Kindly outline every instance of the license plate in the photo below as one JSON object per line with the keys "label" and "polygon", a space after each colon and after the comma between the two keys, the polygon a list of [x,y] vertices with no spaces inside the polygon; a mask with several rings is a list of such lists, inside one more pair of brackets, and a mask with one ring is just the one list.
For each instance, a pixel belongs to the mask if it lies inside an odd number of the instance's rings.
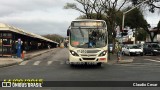
{"label": "license plate", "polygon": [[77,53],[87,53],[87,50],[77,50]]}
{"label": "license plate", "polygon": [[139,54],[141,53],[137,53],[135,54]]}

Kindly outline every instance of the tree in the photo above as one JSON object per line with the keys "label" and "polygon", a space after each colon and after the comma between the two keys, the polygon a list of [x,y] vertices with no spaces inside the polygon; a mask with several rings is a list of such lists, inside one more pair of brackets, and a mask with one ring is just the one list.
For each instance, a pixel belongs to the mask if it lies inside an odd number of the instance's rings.
{"label": "tree", "polygon": [[[152,43],[155,36],[156,36],[158,32],[157,31],[153,34],[155,35],[152,35],[149,29],[150,26],[145,19],[143,14],[141,10],[138,8],[135,9],[130,12],[126,14],[125,25],[126,26],[128,26],[132,28],[132,29],[135,28],[136,29],[135,33],[140,32],[137,30],[141,30],[142,27],[143,29],[144,30],[148,33]],[[140,37],[145,35],[147,34],[145,32],[144,35],[142,35],[142,34],[141,32],[140,35],[142,36],[137,36],[136,35],[138,34],[135,35],[137,38],[137,40],[140,39],[141,41],[142,37]],[[128,9],[131,7],[127,8]]]}
{"label": "tree", "polygon": [[[93,18],[90,19],[97,19],[97,13],[93,13],[89,15]],[[85,16],[87,15],[82,15],[76,18],[77,19],[89,19]],[[106,20],[106,19],[105,15],[101,15],[101,19],[100,17],[101,20]]]}
{"label": "tree", "polygon": [[137,41],[145,41],[147,36],[147,32],[142,28],[138,28],[136,37]]}
{"label": "tree", "polygon": [[45,37],[54,41],[59,42],[62,40],[63,40],[64,37],[60,36],[62,35],[52,34],[48,34],[46,35],[42,35]]}
{"label": "tree", "polygon": [[[123,6],[125,6],[125,3],[126,5],[128,0],[121,0],[122,3],[120,3],[120,0],[104,0],[104,2],[102,2],[102,6],[104,7],[104,14],[105,14],[107,18],[106,23],[107,21],[108,26],[110,26],[108,29],[110,30],[108,31],[113,38],[117,37],[116,36],[116,34],[115,27],[117,26],[121,26],[121,22],[123,20],[119,18],[116,16],[121,15],[122,17],[122,13],[120,12]],[[115,40],[116,39],[113,39],[113,44]],[[120,21],[120,22],[118,21],[119,19]]]}
{"label": "tree", "polygon": [[[160,10],[160,8],[159,4],[156,3],[160,3],[160,0],[148,0],[148,2],[147,2],[143,5],[149,7],[149,11],[153,13],[154,13],[156,9]],[[145,0],[131,0],[134,6],[135,5],[136,5],[144,1]]]}
{"label": "tree", "polygon": [[76,3],[65,3],[67,4],[63,7],[66,9],[73,9],[78,11],[84,14],[84,16],[85,14],[87,19],[91,19],[93,18],[92,15],[94,13],[96,13],[96,19],[102,19],[102,17],[104,14],[107,19],[106,21],[108,21],[111,25],[113,31],[116,22],[115,21],[116,15],[122,8],[127,2],[129,0],[120,0],[122,1],[116,0],[74,0],[83,7],[83,8],[78,7]]}
{"label": "tree", "polygon": [[150,34],[150,38],[152,43],[155,37],[160,31],[160,20],[157,25],[158,26],[152,29],[156,29],[155,30],[153,35]]}
{"label": "tree", "polygon": [[90,16],[93,12],[93,7],[92,9],[93,3],[89,0],[75,0],[78,4],[82,5],[83,9],[82,9],[79,7],[78,7],[76,3],[66,3],[66,6],[65,4],[64,9],[73,9],[82,13],[87,16],[85,17],[89,19],[93,18]]}
{"label": "tree", "polygon": [[[108,32],[109,34],[108,39],[109,41],[107,42],[112,43],[113,40],[112,33],[110,30]],[[96,19],[97,17],[96,13],[92,13],[94,14],[91,14],[92,19]],[[78,19],[86,19],[86,16],[84,15],[82,15],[77,18]],[[104,14],[103,16],[102,14],[101,19],[103,20],[107,20],[107,19]],[[117,15],[117,19],[116,19],[119,24],[118,20],[119,22],[119,17]],[[107,24],[108,29],[110,28],[109,24]],[[120,22],[121,22],[121,21],[120,20]],[[107,23],[108,23],[108,22],[107,21]]]}
{"label": "tree", "polygon": [[[96,19],[102,19],[103,15],[104,15],[106,23],[107,23],[108,27],[109,37],[112,37],[113,39],[113,43],[115,44],[116,33],[115,29],[116,25],[122,26],[121,25],[121,23],[117,23],[116,18],[117,20],[117,14],[119,14],[119,13],[123,7],[124,6],[129,2],[131,1],[127,0],[73,0],[76,2],[76,3],[66,3],[67,4],[63,7],[66,9],[73,9],[82,13],[86,16],[87,19],[91,19],[93,18],[93,14],[96,13],[95,16],[96,14]],[[78,7],[77,4],[76,5],[77,2],[79,6],[80,4],[83,8]]]}
{"label": "tree", "polygon": [[[140,9],[138,8],[136,8],[134,9],[128,13],[126,15],[125,22],[125,26],[128,26],[132,28],[132,29],[135,28],[140,28],[146,26],[148,24],[144,18],[144,16]],[[131,9],[129,8],[131,7],[127,8],[127,9]]]}

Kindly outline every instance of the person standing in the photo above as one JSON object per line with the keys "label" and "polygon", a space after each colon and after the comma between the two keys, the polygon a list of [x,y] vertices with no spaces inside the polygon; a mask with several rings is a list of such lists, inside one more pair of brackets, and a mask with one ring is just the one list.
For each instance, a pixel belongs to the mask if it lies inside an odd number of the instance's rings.
{"label": "person standing", "polygon": [[117,57],[117,63],[120,59],[121,61],[121,51],[122,49],[119,42],[117,42],[115,46]]}
{"label": "person standing", "polygon": [[20,58],[21,58],[21,39],[18,39],[17,48],[17,57]]}

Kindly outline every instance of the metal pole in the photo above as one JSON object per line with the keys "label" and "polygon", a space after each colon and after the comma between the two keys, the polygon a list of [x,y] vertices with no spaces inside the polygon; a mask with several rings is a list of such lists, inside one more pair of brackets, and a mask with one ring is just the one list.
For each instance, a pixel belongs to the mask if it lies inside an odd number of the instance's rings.
{"label": "metal pole", "polygon": [[137,5],[129,10],[123,13],[125,13],[125,14],[138,7],[144,3],[150,0],[146,0],[142,2]]}
{"label": "metal pole", "polygon": [[[123,12],[123,13],[122,26],[122,32],[123,34],[124,26],[125,14],[138,7],[144,3],[150,0],[146,0],[142,2],[129,10],[125,12]],[[123,38],[123,36],[120,37]],[[123,42],[122,39],[121,41]]]}
{"label": "metal pole", "polygon": [[122,24],[122,32],[124,28],[124,23],[125,17],[125,13],[123,13],[123,17]]}
{"label": "metal pole", "polygon": [[144,3],[150,0],[146,0],[144,1],[132,8],[125,12],[123,12],[123,16],[122,25],[122,32],[124,28],[124,26],[125,14],[138,7]]}
{"label": "metal pole", "polygon": [[[123,34],[124,26],[125,14],[126,13],[123,13],[123,17],[122,24],[122,32]],[[123,42],[123,35],[121,33],[121,45]]]}

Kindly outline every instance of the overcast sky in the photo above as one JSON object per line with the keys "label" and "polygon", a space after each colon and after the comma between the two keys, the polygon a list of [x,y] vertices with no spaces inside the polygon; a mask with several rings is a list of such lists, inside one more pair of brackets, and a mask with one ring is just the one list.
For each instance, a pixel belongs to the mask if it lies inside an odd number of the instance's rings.
{"label": "overcast sky", "polygon": [[[82,14],[78,12],[73,10],[69,10],[63,9],[63,5],[64,6],[66,2],[73,2],[73,0],[0,0],[0,22],[15,26],[16,27],[23,29],[23,30],[31,32],[42,35],[45,34],[59,34],[65,36],[66,36],[66,31],[71,21],[78,17],[78,16]],[[147,19],[148,23],[152,25],[152,26],[156,26],[158,22],[160,19],[160,14],[151,14],[147,13],[146,15],[145,13],[145,18]]]}

